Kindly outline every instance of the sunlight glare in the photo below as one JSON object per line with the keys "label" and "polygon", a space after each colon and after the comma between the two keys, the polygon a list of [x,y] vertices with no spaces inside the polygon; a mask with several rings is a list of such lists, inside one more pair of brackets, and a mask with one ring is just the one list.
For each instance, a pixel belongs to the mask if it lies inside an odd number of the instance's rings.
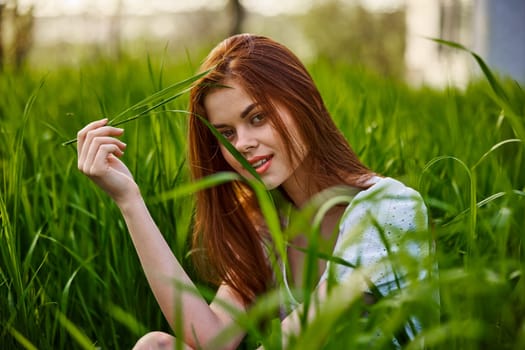
{"label": "sunlight glare", "polygon": [[248,9],[252,11],[258,12],[264,15],[273,16],[283,14],[296,14],[305,13],[309,11],[313,5],[314,0],[268,0],[264,1],[254,0],[245,0],[241,2]]}

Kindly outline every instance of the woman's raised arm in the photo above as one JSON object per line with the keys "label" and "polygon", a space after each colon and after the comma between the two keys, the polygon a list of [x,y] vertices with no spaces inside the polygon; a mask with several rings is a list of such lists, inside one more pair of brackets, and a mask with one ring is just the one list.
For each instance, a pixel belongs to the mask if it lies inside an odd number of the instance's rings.
{"label": "woman's raised arm", "polygon": [[[218,298],[239,310],[244,310],[244,304],[229,287],[224,285],[220,287],[215,300],[210,306],[198,292],[195,286],[174,255],[152,218],[144,202],[139,189],[127,167],[120,159],[126,146],[123,142],[115,138],[123,134],[123,129],[107,126],[107,118],[89,124],[78,133],[78,168],[107,193],[116,202],[122,213],[148,282],[163,313],[172,328],[183,330],[183,340],[193,348],[200,346],[204,347],[219,333],[234,322],[233,317],[230,312],[221,307]],[[235,348],[243,337],[240,331],[238,336],[234,336],[225,348]],[[183,324],[175,324],[180,320]]]}

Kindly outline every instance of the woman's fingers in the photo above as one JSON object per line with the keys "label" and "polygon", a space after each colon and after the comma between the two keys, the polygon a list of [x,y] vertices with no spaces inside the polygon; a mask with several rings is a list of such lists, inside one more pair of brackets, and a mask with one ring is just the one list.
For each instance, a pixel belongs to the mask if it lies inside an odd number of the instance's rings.
{"label": "woman's fingers", "polygon": [[[122,156],[123,152],[126,147],[126,144],[120,140],[113,137],[107,136],[96,136],[91,139],[85,143],[79,160],[79,169],[85,173],[89,175],[93,175],[92,170],[94,163],[101,158],[97,158],[101,150],[104,151],[109,150],[105,154],[106,157],[111,153],[118,157]],[[110,146],[112,147],[105,147]]]}
{"label": "woman's fingers", "polygon": [[78,132],[77,136],[78,146],[78,166],[79,170],[89,177],[116,201],[122,200],[128,194],[136,193],[136,185],[129,170],[119,158],[124,154],[126,144],[117,138],[125,130],[107,125],[107,119],[103,119],[91,123]]}
{"label": "woman's fingers", "polygon": [[101,188],[112,198],[118,202],[124,198],[128,194],[133,192],[131,186],[136,186],[129,171],[121,161],[116,157],[122,156],[122,151],[118,145],[114,144],[101,144],[98,148],[93,160],[91,164],[85,164],[85,173]]}
{"label": "woman's fingers", "polygon": [[91,144],[95,138],[103,136],[107,136],[116,137],[121,136],[124,131],[123,129],[110,126],[102,126],[95,129],[88,130],[84,135],[82,135],[83,140],[81,145],[79,145],[79,159],[83,162]]}
{"label": "woman's fingers", "polygon": [[115,144],[103,144],[97,148],[96,152],[93,156],[93,161],[90,163],[86,163],[85,172],[87,175],[94,176],[98,176],[102,175],[106,171],[107,171],[109,160],[110,155],[113,154],[119,158],[123,153],[121,149]]}
{"label": "woman's fingers", "polygon": [[[109,143],[114,143],[118,145],[123,149],[125,148],[125,144],[121,141],[113,137],[122,135],[124,129],[117,128],[110,126],[104,126],[107,121],[108,120],[104,119],[89,124],[78,133],[78,169],[83,170],[85,163],[93,160],[94,154],[92,148],[93,146],[97,147],[104,142]],[[90,153],[92,157],[89,157]]]}
{"label": "woman's fingers", "polygon": [[95,129],[103,126],[107,124],[108,120],[107,118],[103,118],[103,119],[92,122],[88,124],[82,129],[77,133],[77,148],[79,156],[82,149],[88,132]]}

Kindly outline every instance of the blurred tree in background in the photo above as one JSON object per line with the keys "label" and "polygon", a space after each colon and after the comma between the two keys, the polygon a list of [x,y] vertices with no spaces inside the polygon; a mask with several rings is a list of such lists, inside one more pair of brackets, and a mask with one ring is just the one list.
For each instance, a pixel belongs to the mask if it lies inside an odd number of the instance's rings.
{"label": "blurred tree in background", "polygon": [[305,36],[314,43],[318,56],[334,61],[344,61],[348,63],[365,66],[387,76],[402,77],[404,73],[404,58],[406,30],[405,25],[405,11],[401,9],[390,12],[371,13],[359,5],[350,5],[341,3],[341,1],[333,0],[314,7],[310,12],[301,18]]}
{"label": "blurred tree in background", "polygon": [[5,65],[11,63],[18,69],[24,62],[33,44],[33,31],[34,23],[33,6],[29,7],[26,11],[20,11],[17,0],[12,0],[6,2],[0,3],[0,69],[2,69]]}
{"label": "blurred tree in background", "polygon": [[245,14],[245,10],[243,6],[239,0],[229,0],[229,5],[231,13],[231,26],[230,35],[238,34],[242,32],[243,25]]}
{"label": "blurred tree in background", "polygon": [[3,39],[3,16],[5,5],[4,3],[0,3],[0,69],[2,69],[3,65],[4,47],[2,37]]}
{"label": "blurred tree in background", "polygon": [[178,11],[150,11],[138,15],[127,11],[124,0],[113,0],[104,13],[94,5],[77,14],[63,16],[34,17],[33,7],[21,11],[16,0],[0,1],[2,14],[0,25],[3,49],[0,45],[0,62],[20,66],[29,54],[30,65],[42,65],[47,66],[91,60],[98,56],[107,56],[117,60],[133,52],[141,56],[146,52],[153,55],[165,53],[169,42],[169,55],[174,59],[187,59],[186,53],[207,49],[229,35],[244,32],[250,32],[270,36],[287,45],[302,58],[314,59],[319,56],[332,61],[341,61],[366,67],[387,76],[402,77],[404,73],[404,58],[406,27],[405,22],[405,11],[402,7],[386,12],[371,12],[360,6],[358,1],[326,0],[316,2],[311,8],[273,14],[261,12],[241,0],[228,0],[220,7],[203,7],[196,10]]}

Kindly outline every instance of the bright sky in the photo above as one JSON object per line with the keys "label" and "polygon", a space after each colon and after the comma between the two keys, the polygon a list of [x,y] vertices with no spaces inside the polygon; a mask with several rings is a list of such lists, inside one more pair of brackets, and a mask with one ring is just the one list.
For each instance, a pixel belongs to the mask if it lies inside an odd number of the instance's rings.
{"label": "bright sky", "polygon": [[[111,14],[115,13],[117,5],[120,1],[123,10],[123,14],[134,14],[145,15],[158,12],[174,12],[186,10],[196,10],[200,8],[220,8],[224,6],[227,0],[153,0],[146,1],[141,0],[35,0],[18,0],[20,7],[35,5],[35,16],[45,16],[72,15],[86,13],[90,13]],[[248,10],[259,12],[266,15],[275,15],[285,13],[298,13],[305,12],[315,3],[321,3],[325,0],[243,0],[242,2]],[[360,2],[364,6],[372,10],[388,10],[396,7],[402,4],[405,0],[343,0],[352,3]]]}
{"label": "bright sky", "polygon": [[124,14],[139,14],[144,15],[157,12],[175,12],[185,10],[194,10],[205,7],[210,8],[222,7],[227,0],[151,0],[147,1],[141,0],[47,0],[43,1],[33,0],[18,0],[20,6],[26,6],[35,5],[36,16],[76,15],[74,14],[90,13],[114,14],[119,2],[121,3]]}

